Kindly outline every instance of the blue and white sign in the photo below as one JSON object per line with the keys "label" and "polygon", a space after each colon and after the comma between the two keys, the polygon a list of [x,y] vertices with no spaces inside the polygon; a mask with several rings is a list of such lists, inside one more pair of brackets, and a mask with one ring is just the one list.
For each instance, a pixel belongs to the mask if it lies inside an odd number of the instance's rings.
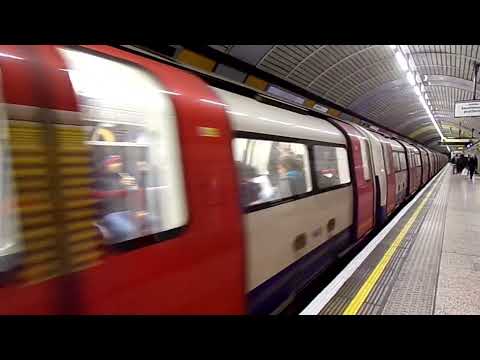
{"label": "blue and white sign", "polygon": [[455,103],[455,117],[480,117],[480,100],[475,100],[471,101],[464,101]]}

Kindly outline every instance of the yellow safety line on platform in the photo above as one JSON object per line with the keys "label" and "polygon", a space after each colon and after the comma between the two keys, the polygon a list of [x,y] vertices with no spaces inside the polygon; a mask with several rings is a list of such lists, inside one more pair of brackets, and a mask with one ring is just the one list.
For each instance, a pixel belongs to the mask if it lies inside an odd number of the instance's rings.
{"label": "yellow safety line on platform", "polygon": [[432,188],[409,219],[388,249],[380,261],[364,283],[343,313],[343,315],[356,315],[359,310],[360,309],[382,274],[397,249],[415,221],[432,193],[434,188],[432,185]]}

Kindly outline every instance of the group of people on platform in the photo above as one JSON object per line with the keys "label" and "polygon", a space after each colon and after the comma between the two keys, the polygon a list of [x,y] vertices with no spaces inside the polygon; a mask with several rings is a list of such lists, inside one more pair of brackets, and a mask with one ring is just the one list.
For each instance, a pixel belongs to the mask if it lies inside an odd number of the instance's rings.
{"label": "group of people on platform", "polygon": [[470,180],[472,180],[473,176],[476,172],[478,167],[478,161],[476,155],[469,155],[465,156],[462,154],[458,154],[452,158],[451,162],[453,163],[453,174],[462,174],[466,170],[470,176]]}

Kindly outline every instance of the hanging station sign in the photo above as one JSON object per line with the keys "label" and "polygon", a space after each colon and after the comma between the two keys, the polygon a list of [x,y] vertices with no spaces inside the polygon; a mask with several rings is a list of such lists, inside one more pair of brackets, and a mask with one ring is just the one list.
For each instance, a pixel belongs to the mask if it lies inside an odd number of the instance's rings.
{"label": "hanging station sign", "polygon": [[472,139],[466,138],[460,139],[456,139],[448,138],[440,142],[437,144],[445,146],[451,145],[456,146],[466,146],[471,143],[472,143]]}
{"label": "hanging station sign", "polygon": [[480,100],[475,100],[471,101],[467,101],[457,102],[455,104],[455,118],[460,117],[480,117]]}

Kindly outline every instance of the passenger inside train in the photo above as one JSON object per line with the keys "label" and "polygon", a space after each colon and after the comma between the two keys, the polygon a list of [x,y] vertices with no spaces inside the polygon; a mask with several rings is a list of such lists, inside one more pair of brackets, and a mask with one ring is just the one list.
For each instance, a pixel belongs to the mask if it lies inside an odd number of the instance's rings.
{"label": "passenger inside train", "polygon": [[305,164],[308,160],[306,155],[305,146],[300,144],[277,142],[253,139],[236,139],[235,142],[236,163],[239,170],[243,207],[264,203],[270,201],[286,199],[294,195],[300,195],[311,190],[311,185],[307,184],[305,176]]}

